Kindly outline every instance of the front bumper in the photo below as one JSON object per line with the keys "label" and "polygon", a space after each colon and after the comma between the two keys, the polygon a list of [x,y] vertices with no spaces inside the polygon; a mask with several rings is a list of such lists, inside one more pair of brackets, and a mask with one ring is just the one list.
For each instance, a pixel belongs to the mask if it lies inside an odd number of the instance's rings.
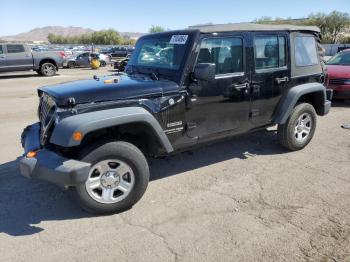
{"label": "front bumper", "polygon": [[333,97],[337,99],[350,99],[350,85],[333,85],[328,87],[333,90]]}
{"label": "front bumper", "polygon": [[[61,187],[65,188],[69,186],[75,186],[83,183],[87,180],[90,167],[89,163],[66,158],[52,151],[45,148],[40,148],[39,138],[40,126],[38,122],[26,128],[22,134],[22,145],[24,148],[25,154],[20,160],[20,171],[23,176],[30,178],[44,180],[55,184]],[[37,151],[37,155],[32,158],[25,157],[28,151]]]}

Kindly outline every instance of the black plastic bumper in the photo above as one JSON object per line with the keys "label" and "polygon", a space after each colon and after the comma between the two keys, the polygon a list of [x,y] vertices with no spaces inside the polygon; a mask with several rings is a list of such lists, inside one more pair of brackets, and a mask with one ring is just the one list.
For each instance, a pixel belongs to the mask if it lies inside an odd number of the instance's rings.
{"label": "black plastic bumper", "polygon": [[[40,127],[38,123],[26,128],[22,134],[22,145],[25,151],[25,155],[20,160],[20,171],[22,175],[29,178],[45,180],[53,183],[61,187],[74,186],[84,183],[88,177],[88,175],[90,168],[90,164],[88,163],[66,158],[54,152],[44,148],[40,149],[39,136]],[[38,149],[36,157],[30,158],[26,157],[26,152]]]}
{"label": "black plastic bumper", "polygon": [[329,89],[326,89],[326,100],[324,104],[323,111],[321,114],[321,115],[325,115],[329,113],[331,106],[331,101],[333,97],[333,90]]}

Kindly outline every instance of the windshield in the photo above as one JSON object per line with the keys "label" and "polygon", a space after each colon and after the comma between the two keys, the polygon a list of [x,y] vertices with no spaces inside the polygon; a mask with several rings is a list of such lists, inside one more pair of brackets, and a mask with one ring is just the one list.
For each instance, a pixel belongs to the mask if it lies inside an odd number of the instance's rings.
{"label": "windshield", "polygon": [[189,42],[188,35],[171,34],[167,35],[155,35],[150,37],[142,38],[138,41],[135,48],[134,53],[128,65],[136,66],[151,67],[163,69],[178,70],[183,62],[185,53]]}
{"label": "windshield", "polygon": [[342,52],[337,54],[329,60],[326,64],[329,65],[350,65],[350,52]]}

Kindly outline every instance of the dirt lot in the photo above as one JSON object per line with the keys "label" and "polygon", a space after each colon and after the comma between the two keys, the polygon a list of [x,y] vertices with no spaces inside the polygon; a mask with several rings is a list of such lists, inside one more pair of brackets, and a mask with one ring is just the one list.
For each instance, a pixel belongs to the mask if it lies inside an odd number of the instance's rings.
{"label": "dirt lot", "polygon": [[[97,72],[86,69],[60,70],[60,75],[52,78],[38,77],[35,73],[0,75],[0,195],[0,261],[200,261],[350,261],[350,130],[340,128],[341,124],[350,122],[350,105],[337,103],[326,117],[319,118],[316,134],[310,145],[302,151],[290,153],[278,146],[275,132],[263,132],[242,136],[231,140],[164,159],[150,161],[152,178],[147,191],[142,200],[130,210],[120,215],[94,217],[80,210],[68,194],[45,182],[31,181],[20,176],[16,159],[22,152],[19,141],[20,133],[25,126],[35,121],[37,104],[36,87],[93,76]],[[107,73],[105,68],[100,74]]]}

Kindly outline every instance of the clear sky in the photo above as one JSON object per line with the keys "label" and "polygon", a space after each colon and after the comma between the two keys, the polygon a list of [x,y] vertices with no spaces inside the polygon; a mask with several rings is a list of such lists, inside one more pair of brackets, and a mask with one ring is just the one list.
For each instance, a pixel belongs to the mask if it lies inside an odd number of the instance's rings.
{"label": "clear sky", "polygon": [[137,32],[147,32],[151,25],[160,25],[166,28],[173,29],[185,28],[190,25],[202,23],[209,23],[248,22],[263,16],[300,18],[305,17],[311,13],[322,12],[328,13],[334,10],[350,13],[350,0],[243,0],[237,1],[231,0],[143,0],[125,0],[121,1],[105,0],[69,0],[40,1],[36,0],[6,0],[0,2],[0,36],[11,35],[27,31],[36,27],[41,27],[50,25],[71,26],[80,26],[97,30],[111,28],[124,32],[128,31]]}

